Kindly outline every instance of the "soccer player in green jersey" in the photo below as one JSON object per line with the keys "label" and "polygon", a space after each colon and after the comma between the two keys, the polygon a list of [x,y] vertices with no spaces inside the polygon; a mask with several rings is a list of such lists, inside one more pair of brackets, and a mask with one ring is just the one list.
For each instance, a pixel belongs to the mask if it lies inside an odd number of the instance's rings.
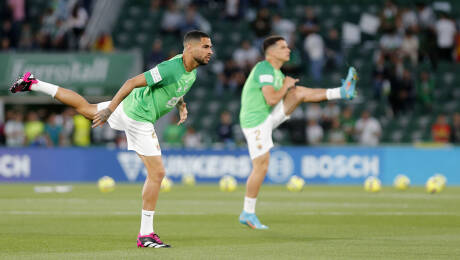
{"label": "soccer player in green jersey", "polygon": [[298,80],[285,75],[279,70],[290,58],[290,50],[285,39],[279,36],[270,36],[264,40],[263,49],[266,59],[257,63],[250,73],[243,88],[240,115],[240,123],[248,145],[249,152],[253,165],[252,172],[248,178],[243,210],[239,218],[240,223],[247,225],[254,229],[269,229],[266,225],[261,224],[255,213],[256,199],[268,169],[270,155],[269,151],[273,146],[272,131],[289,118],[292,113],[302,102],[317,102],[338,99],[353,99],[355,94],[355,86],[357,78],[355,69],[351,67],[346,78],[340,87],[328,89],[314,89],[296,85]]}
{"label": "soccer player in green jersey", "polygon": [[112,129],[123,130],[127,136],[128,150],[134,150],[144,163],[148,173],[143,187],[142,196],[143,203],[142,207],[140,232],[137,239],[137,247],[165,248],[171,246],[162,242],[154,231],[153,226],[153,219],[161,182],[165,174],[165,170],[161,158],[161,151],[153,123],[159,118],[177,106],[180,116],[179,125],[187,119],[187,110],[183,97],[190,89],[196,78],[196,67],[208,64],[213,52],[210,38],[206,33],[199,31],[190,31],[184,37],[184,49],[183,53],[161,63],[150,70],[127,80],[118,91],[111,101],[95,104],[90,104],[81,96],[75,92],[34,78],[29,71],[17,80],[9,90],[14,93],[25,91],[38,91],[50,95],[61,102],[74,108],[82,115],[93,121],[93,127],[101,126],[107,121]]}

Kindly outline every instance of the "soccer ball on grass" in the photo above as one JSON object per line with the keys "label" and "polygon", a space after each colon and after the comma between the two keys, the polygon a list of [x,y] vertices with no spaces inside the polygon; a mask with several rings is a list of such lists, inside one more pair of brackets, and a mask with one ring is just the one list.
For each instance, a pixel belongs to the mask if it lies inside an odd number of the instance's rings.
{"label": "soccer ball on grass", "polygon": [[115,183],[114,179],[109,176],[102,176],[98,181],[98,187],[100,191],[104,193],[111,192],[115,189]]}
{"label": "soccer ball on grass", "polygon": [[443,185],[439,178],[436,178],[434,175],[427,180],[425,187],[427,192],[432,194],[441,192],[443,188]]}
{"label": "soccer ball on grass", "polygon": [[407,190],[410,184],[410,179],[405,175],[400,175],[402,174],[398,175],[397,175],[394,180],[394,187],[398,190]]}
{"label": "soccer ball on grass", "polygon": [[184,174],[182,177],[182,184],[185,186],[195,186],[196,181],[195,178],[193,174]]}
{"label": "soccer ball on grass", "polygon": [[296,176],[292,176],[289,180],[286,186],[287,186],[287,189],[292,192],[297,192],[302,191],[303,188],[305,184],[305,182],[303,178]]}
{"label": "soccer ball on grass", "polygon": [[371,176],[367,178],[364,183],[364,189],[369,192],[379,192],[381,189],[381,181],[377,178],[373,176]]}
{"label": "soccer ball on grass", "polygon": [[232,176],[226,175],[228,176],[224,176],[220,179],[219,184],[220,190],[226,192],[231,192],[235,191],[237,186],[237,182],[235,178]]}

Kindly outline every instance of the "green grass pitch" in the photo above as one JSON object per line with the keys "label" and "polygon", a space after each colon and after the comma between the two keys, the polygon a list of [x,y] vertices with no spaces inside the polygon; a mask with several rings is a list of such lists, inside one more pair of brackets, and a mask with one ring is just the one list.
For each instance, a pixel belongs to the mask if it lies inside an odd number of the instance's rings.
{"label": "green grass pitch", "polygon": [[390,187],[384,187],[380,193],[368,194],[359,186],[308,186],[300,193],[288,192],[284,186],[264,186],[259,197],[257,212],[260,220],[271,228],[267,231],[252,230],[238,223],[238,217],[241,212],[244,192],[242,185],[233,193],[221,193],[215,184],[192,187],[174,186],[171,192],[161,193],[155,217],[155,230],[164,241],[173,245],[171,249],[140,249],[136,247],[136,237],[139,230],[141,202],[140,198],[141,184],[119,185],[113,193],[103,194],[98,191],[95,184],[74,184],[72,193],[34,193],[32,184],[0,184],[0,259],[143,259],[143,257],[163,259],[414,259],[460,259],[460,187],[448,187],[440,194],[428,195],[422,187],[414,187],[404,192],[399,192]]}

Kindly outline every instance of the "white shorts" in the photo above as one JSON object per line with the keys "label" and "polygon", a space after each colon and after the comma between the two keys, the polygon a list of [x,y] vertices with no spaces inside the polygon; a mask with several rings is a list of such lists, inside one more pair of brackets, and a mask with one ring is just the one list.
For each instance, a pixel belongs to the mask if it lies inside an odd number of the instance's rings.
{"label": "white shorts", "polygon": [[264,154],[270,150],[273,146],[272,131],[276,128],[282,123],[291,118],[285,114],[284,109],[283,100],[281,100],[273,109],[269,115],[264,122],[257,126],[252,128],[243,128],[242,130],[246,139],[248,145],[249,153],[252,160]]}
{"label": "white shorts", "polygon": [[[132,150],[136,152],[141,155],[148,156],[161,156],[161,151],[159,143],[153,124],[148,122],[140,122],[130,118],[126,115],[123,109],[123,103],[121,103],[111,115],[108,120],[110,127],[116,130],[124,131],[126,135],[127,139],[128,150]],[[110,101],[99,103],[98,102],[97,107],[98,111],[108,107]]]}

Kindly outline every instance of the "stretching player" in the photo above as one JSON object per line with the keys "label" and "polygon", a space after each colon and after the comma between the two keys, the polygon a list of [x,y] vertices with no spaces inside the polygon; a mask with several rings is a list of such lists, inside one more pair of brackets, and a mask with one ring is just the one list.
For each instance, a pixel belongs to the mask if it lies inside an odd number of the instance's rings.
{"label": "stretching player", "polygon": [[299,80],[284,75],[280,70],[284,63],[290,60],[290,50],[285,39],[279,36],[271,36],[264,40],[263,49],[266,59],[256,64],[247,79],[243,88],[240,115],[240,123],[248,145],[249,153],[253,163],[253,170],[248,178],[243,210],[239,218],[240,223],[247,225],[254,229],[269,229],[266,225],[261,224],[255,213],[256,199],[268,169],[270,155],[269,151],[273,146],[272,131],[289,118],[292,113],[302,102],[318,102],[337,99],[353,99],[355,94],[355,85],[358,75],[353,67],[349,68],[348,74],[341,87],[329,89],[313,89],[295,85]]}
{"label": "stretching player", "polygon": [[79,113],[93,121],[93,127],[101,126],[107,121],[113,129],[126,131],[128,150],[134,150],[139,156],[145,165],[148,174],[143,187],[142,196],[143,203],[142,207],[140,231],[137,240],[137,247],[165,248],[171,246],[163,243],[154,231],[153,220],[161,182],[165,174],[165,170],[161,158],[161,151],[153,123],[162,116],[170,111],[175,107],[179,109],[180,118],[179,125],[187,119],[187,110],[183,97],[190,89],[196,78],[196,67],[208,64],[213,52],[210,38],[206,33],[198,31],[191,31],[186,34],[183,41],[184,47],[183,53],[161,63],[150,70],[134,77],[126,81],[116,94],[111,101],[95,104],[90,104],[81,96],[75,92],[52,84],[41,81],[33,77],[29,71],[16,81],[10,89],[13,93],[25,91],[38,91],[50,95],[61,102],[74,108]]}

